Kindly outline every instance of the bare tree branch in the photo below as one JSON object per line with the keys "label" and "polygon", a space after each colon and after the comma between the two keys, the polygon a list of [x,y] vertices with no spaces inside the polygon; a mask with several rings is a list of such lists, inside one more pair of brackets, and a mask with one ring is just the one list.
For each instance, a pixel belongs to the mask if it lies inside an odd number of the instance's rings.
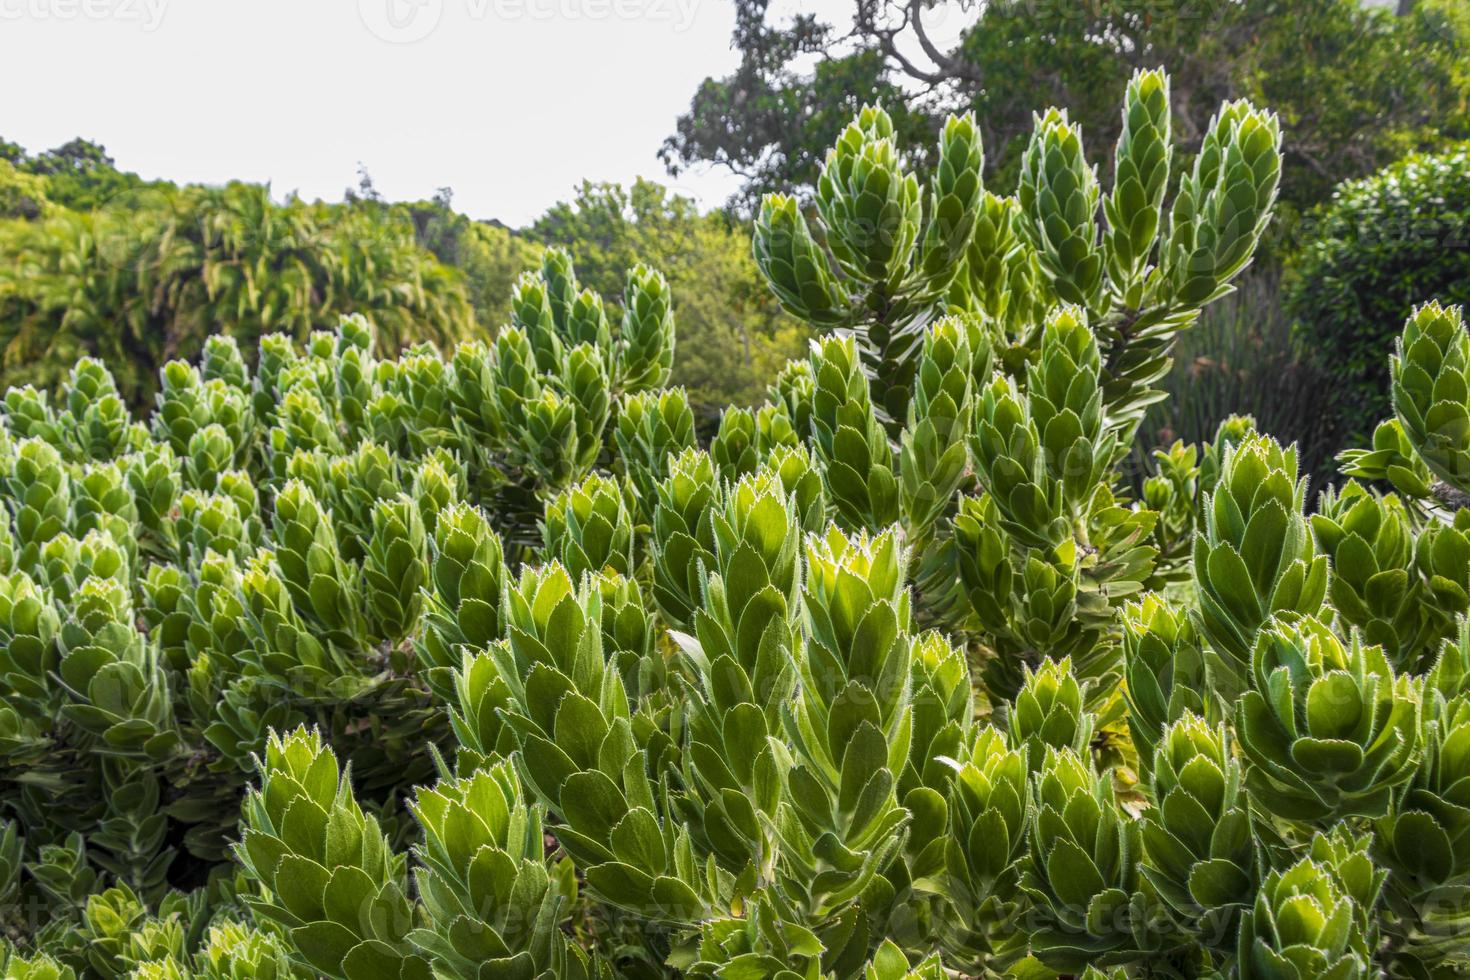
{"label": "bare tree branch", "polygon": [[[922,22],[922,0],[909,0],[895,26],[880,26],[876,12],[880,4],[859,3],[855,22],[855,33],[868,35],[876,39],[882,51],[907,75],[932,87],[956,79],[963,79],[978,84],[983,80],[979,67],[963,60],[948,56],[938,48],[928,34]],[[927,70],[917,64],[900,50],[896,39],[910,27],[925,56],[936,66],[934,70]]]}
{"label": "bare tree branch", "polygon": [[910,0],[907,18],[912,24],[915,35],[923,51],[944,73],[947,78],[962,78],[980,85],[983,80],[983,75],[978,66],[966,61],[950,57],[939,50],[927,33],[922,22],[922,0]]}

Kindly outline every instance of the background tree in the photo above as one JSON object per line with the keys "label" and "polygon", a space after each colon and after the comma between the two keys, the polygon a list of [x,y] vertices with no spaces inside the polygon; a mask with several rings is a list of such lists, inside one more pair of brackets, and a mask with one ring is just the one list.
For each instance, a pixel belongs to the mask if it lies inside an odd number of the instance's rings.
{"label": "background tree", "polygon": [[[222,332],[253,348],[263,333],[283,331],[303,340],[311,331],[333,327],[343,314],[362,313],[373,318],[380,342],[393,351],[424,339],[447,345],[473,331],[474,317],[459,273],[418,246],[408,214],[399,209],[272,200],[268,186],[233,183],[221,188],[158,186],[111,198],[105,206],[84,209],[56,206],[34,220],[0,220],[0,252],[8,258],[0,269],[0,380],[8,384],[57,385],[80,355],[95,355],[114,367],[121,395],[135,403],[147,400],[164,361],[197,355],[208,336]],[[46,180],[47,198],[56,203],[54,175]],[[61,182],[63,199],[76,190]]]}
{"label": "background tree", "polygon": [[800,353],[805,327],[783,314],[761,278],[752,257],[749,232],[718,214],[701,214],[693,201],[641,178],[630,187],[584,182],[571,201],[555,204],[523,234],[545,245],[563,245],[576,256],[579,282],[610,299],[622,295],[627,270],[643,261],[663,271],[673,291],[679,338],[673,383],[687,387],[697,408],[757,401],[782,361]]}
{"label": "background tree", "polygon": [[46,179],[18,169],[9,161],[0,161],[0,218],[19,218],[29,220],[41,217],[51,206]]}
{"label": "background tree", "polygon": [[510,320],[512,289],[516,278],[522,271],[540,266],[542,249],[537,242],[517,233],[499,222],[474,220],[454,210],[452,189],[445,187],[430,201],[397,205],[411,219],[418,242],[444,264],[459,269],[464,275],[466,292],[480,325],[492,331]]}
{"label": "background tree", "polygon": [[896,130],[936,130],[946,112],[975,109],[988,155],[1004,186],[1013,180],[1034,110],[1065,104],[1094,147],[1111,145],[1121,125],[1113,97],[1135,69],[1168,64],[1173,81],[1174,131],[1183,151],[1196,150],[1210,114],[1222,100],[1244,97],[1277,108],[1285,135],[1282,201],[1298,206],[1322,200],[1337,181],[1371,172],[1409,150],[1465,133],[1470,125],[1470,79],[1463,65],[1470,49],[1470,10],[1456,0],[1422,0],[1401,15],[1352,0],[1243,0],[1231,2],[1104,0],[1082,4],[996,0],[962,12],[971,20],[948,51],[935,40],[933,4],[917,0],[857,0],[849,30],[804,14],[780,23],[769,14],[769,0],[739,0],[732,44],[742,52],[741,66],[727,79],[706,79],[660,153],[672,173],[701,161],[725,166],[747,179],[732,205],[749,212],[761,192],[811,186],[825,151],[858,100],[881,101],[894,116]]}
{"label": "background tree", "polygon": [[19,171],[46,178],[48,199],[60,205],[81,210],[91,209],[112,202],[120,195],[145,189],[164,187],[166,182],[147,181],[134,173],[120,170],[102,145],[81,137],[76,137],[60,146],[31,155],[19,145],[0,138],[0,155]]}
{"label": "background tree", "polygon": [[1387,368],[1380,353],[1391,344],[1398,324],[1418,305],[1437,298],[1449,304],[1470,301],[1470,145],[1469,141],[1438,154],[1413,154],[1366,178],[1342,183],[1331,201],[1310,215],[1311,238],[1293,259],[1283,304],[1302,340],[1331,382],[1326,393],[1337,446],[1366,442],[1374,427],[1391,412]]}

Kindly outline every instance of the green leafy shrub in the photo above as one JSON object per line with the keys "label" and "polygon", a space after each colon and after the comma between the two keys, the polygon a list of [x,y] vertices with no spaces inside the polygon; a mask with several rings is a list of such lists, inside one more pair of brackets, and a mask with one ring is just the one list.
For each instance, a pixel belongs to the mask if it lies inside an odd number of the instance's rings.
{"label": "green leafy shrub", "polygon": [[[1107,199],[1077,167],[1076,133],[1056,111],[1041,117],[1022,201],[984,200],[985,241],[1008,241],[1002,262],[915,226],[908,258],[848,241],[845,289],[882,265],[926,301],[903,413],[880,407],[864,367],[903,354],[849,323],[775,378],[767,405],[730,411],[704,449],[684,389],[662,387],[674,329],[662,280],[635,266],[632,339],[554,248],[517,287],[513,326],[444,355],[427,344],[384,358],[367,319],[350,317],[296,345],[264,337],[255,370],[233,345],[211,343],[199,367],[173,362],[148,425],[93,408],[114,396],[104,367],[80,362],[60,409],[32,389],[11,390],[0,445],[0,966],[6,976],[143,980],[703,977],[934,980],[947,976],[1453,976],[1465,967],[1470,660],[1470,453],[1460,312],[1431,304],[1409,317],[1394,365],[1396,419],[1344,468],[1394,483],[1392,497],[1351,482],[1310,508],[1293,450],[1231,418],[1208,444],[1161,452],[1141,500],[1125,493],[1121,468],[1176,334],[1247,260],[1274,182],[1273,120],[1244,105],[1227,106],[1173,204],[1155,183],[1165,79],[1146,72],[1132,86],[1122,183]],[[848,221],[898,159],[872,112],[833,161],[846,182],[822,220]],[[972,286],[998,269],[1017,296]]]}
{"label": "green leafy shrub", "polygon": [[1391,409],[1383,351],[1407,315],[1417,306],[1436,299],[1446,304],[1470,302],[1470,146],[1462,145],[1444,152],[1414,154],[1368,178],[1343,183],[1313,218],[1312,237],[1294,262],[1284,298],[1286,311],[1295,319],[1308,349],[1318,351],[1320,366],[1331,378],[1329,390],[1341,445],[1364,440]]}
{"label": "green leafy shrub", "polygon": [[0,277],[0,321],[6,353],[0,376],[6,384],[58,385],[79,357],[92,354],[112,365],[123,399],[140,405],[153,390],[159,369],[171,358],[196,358],[210,334],[225,332],[253,352],[262,333],[281,330],[301,342],[313,330],[333,328],[344,313],[371,316],[383,344],[395,350],[426,339],[445,345],[469,334],[475,324],[460,276],[417,246],[412,225],[403,213],[389,209],[271,201],[268,187],[234,184],[221,188],[163,186],[133,190],[90,210],[52,209],[34,221],[0,221],[0,241],[8,260]]}

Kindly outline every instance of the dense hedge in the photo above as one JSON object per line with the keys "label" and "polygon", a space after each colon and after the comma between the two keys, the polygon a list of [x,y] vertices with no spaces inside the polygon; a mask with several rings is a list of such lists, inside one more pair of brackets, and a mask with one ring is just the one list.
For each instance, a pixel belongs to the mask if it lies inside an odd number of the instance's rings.
{"label": "dense hedge", "polygon": [[1412,155],[1373,176],[1341,184],[1332,201],[1308,220],[1307,245],[1295,260],[1286,294],[1286,308],[1298,323],[1305,346],[1318,352],[1321,368],[1333,378],[1333,409],[1341,437],[1360,442],[1389,411],[1387,372],[1383,352],[1412,308],[1431,299],[1457,303],[1470,302],[1470,146],[1469,142],[1442,153]]}
{"label": "dense hedge", "polygon": [[832,331],[777,374],[762,407],[728,409],[707,449],[698,444],[687,392],[672,387],[675,311],[667,280],[643,264],[627,272],[619,318],[557,248],[515,286],[511,324],[493,340],[384,355],[361,316],[305,340],[266,333],[253,371],[231,338],[210,338],[198,365],[170,361],[147,423],[129,416],[100,361],[78,361],[55,402],[31,387],[6,393],[0,465],[0,966],[7,980],[306,980],[602,980],[688,976],[746,980],[937,980],[958,975],[1306,978],[1450,977],[1470,966],[1470,509],[1470,339],[1458,310],[1427,304],[1408,320],[1391,370],[1397,414],[1345,468],[1397,488],[1383,495],[1354,483],[1309,507],[1295,452],[1234,418],[1207,444],[1161,451],[1141,499],[1130,498],[1119,472],[1177,337],[1248,265],[1271,213],[1281,169],[1277,120],[1245,103],[1223,105],[1198,154],[1172,181],[1168,79],[1145,71],[1129,84],[1114,184],[1103,192],[1064,113],[1039,116],[1016,197],[985,192],[975,120],[946,123],[928,187],[903,169],[882,110],[864,109],[829,156],[813,218],[782,196],[766,200],[755,235],[757,260],[783,306]]}

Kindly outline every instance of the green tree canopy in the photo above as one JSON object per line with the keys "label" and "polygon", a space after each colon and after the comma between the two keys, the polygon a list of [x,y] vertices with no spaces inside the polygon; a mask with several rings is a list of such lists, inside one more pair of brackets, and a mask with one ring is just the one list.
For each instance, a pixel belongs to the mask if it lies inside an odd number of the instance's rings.
{"label": "green tree canopy", "polygon": [[769,12],[769,0],[738,0],[733,43],[743,58],[734,75],[704,81],[660,153],[672,173],[697,162],[723,165],[747,179],[733,205],[747,211],[762,191],[808,187],[855,99],[883,102],[899,130],[936,129],[946,112],[973,107],[981,121],[988,157],[1009,187],[1035,111],[1065,104],[1094,147],[1111,146],[1121,127],[1114,96],[1135,69],[1169,64],[1173,81],[1174,129],[1183,150],[1196,150],[1209,116],[1222,100],[1245,97],[1277,108],[1284,135],[1283,200],[1299,206],[1324,199],[1335,182],[1371,172],[1411,149],[1432,144],[1442,136],[1470,136],[1470,8],[1460,0],[1419,0],[1401,15],[1352,0],[1237,0],[1215,3],[1175,0],[1037,4],[1028,0],[990,0],[949,51],[941,49],[925,25],[932,5],[918,0],[857,0],[852,31],[839,30],[809,14],[778,23]]}
{"label": "green tree canopy", "polygon": [[0,383],[55,386],[80,355],[95,355],[112,364],[123,396],[142,401],[156,384],[158,369],[170,358],[196,356],[209,336],[223,332],[253,347],[262,333],[282,331],[302,339],[311,331],[335,326],[342,314],[363,313],[373,321],[385,349],[396,349],[425,339],[447,344],[470,334],[475,322],[460,274],[418,247],[408,215],[400,209],[272,200],[268,186],[234,183],[221,188],[160,186],[112,197],[104,207],[82,210],[54,204],[55,177],[45,183],[53,206],[33,219],[0,220],[0,251],[8,258],[0,269]]}
{"label": "green tree canopy", "polygon": [[120,195],[148,188],[163,188],[167,182],[147,181],[134,173],[120,170],[102,145],[78,136],[54,149],[31,154],[19,145],[0,137],[0,157],[9,162],[18,171],[46,178],[47,195],[50,200],[63,206],[80,210],[88,210],[108,204]]}

